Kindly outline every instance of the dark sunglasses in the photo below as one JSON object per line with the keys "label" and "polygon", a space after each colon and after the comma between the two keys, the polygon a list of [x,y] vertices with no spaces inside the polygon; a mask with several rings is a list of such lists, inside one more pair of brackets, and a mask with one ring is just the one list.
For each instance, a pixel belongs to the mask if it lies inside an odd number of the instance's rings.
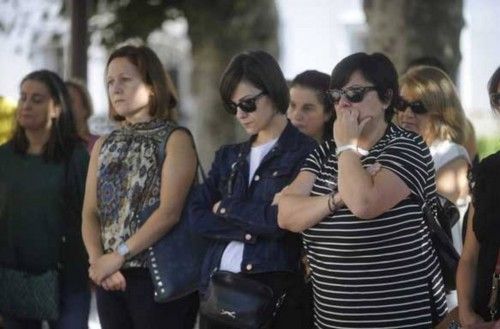
{"label": "dark sunglasses", "polygon": [[337,104],[340,100],[343,95],[348,101],[353,103],[357,103],[361,102],[364,98],[365,94],[370,91],[378,89],[374,86],[366,86],[364,87],[354,87],[346,89],[337,89],[329,90],[328,93],[332,99],[333,103]]}
{"label": "dark sunglasses", "polygon": [[491,94],[490,95],[490,102],[492,106],[496,108],[500,108],[500,93],[493,93]]}
{"label": "dark sunglasses", "polygon": [[402,98],[397,102],[397,103],[395,107],[397,111],[403,112],[408,108],[410,108],[413,113],[418,114],[424,114],[428,112],[427,110],[421,101],[417,100],[418,101],[409,102]]}
{"label": "dark sunglasses", "polygon": [[262,92],[258,94],[249,98],[243,100],[238,103],[235,103],[231,101],[229,101],[225,104],[225,108],[227,112],[233,115],[237,114],[237,108],[239,108],[246,113],[250,113],[255,111],[256,109],[256,101],[267,93],[263,92]]}

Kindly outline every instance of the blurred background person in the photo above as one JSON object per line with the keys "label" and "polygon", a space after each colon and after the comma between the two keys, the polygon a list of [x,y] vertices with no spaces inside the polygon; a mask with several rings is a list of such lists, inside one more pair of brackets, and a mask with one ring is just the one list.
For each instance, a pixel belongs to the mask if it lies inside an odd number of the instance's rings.
{"label": "blurred background person", "polygon": [[78,134],[86,143],[89,154],[90,154],[94,144],[97,140],[98,136],[91,134],[89,129],[88,122],[89,118],[93,115],[93,111],[92,100],[88,91],[84,83],[76,79],[71,79],[65,82],[71,98],[73,115],[75,119],[76,127]]}
{"label": "blurred background person", "polygon": [[[0,171],[1,197],[4,203],[0,216],[0,266],[39,273],[45,271],[59,269],[60,279],[60,318],[51,324],[50,328],[87,328],[90,298],[86,266],[88,259],[84,249],[81,234],[81,214],[85,180],[88,162],[88,154],[76,131],[71,110],[71,104],[68,92],[61,78],[50,70],[33,71],[23,78],[20,87],[20,95],[16,116],[17,125],[12,140],[0,147]],[[40,328],[40,321],[16,318],[4,313],[5,328]]]}
{"label": "blurred background person", "polygon": [[[192,226],[195,231],[209,239],[209,243],[203,264],[201,288],[202,296],[200,309],[204,310],[203,303],[209,298],[207,290],[213,271],[229,271],[236,276],[252,280],[273,290],[273,307],[281,298],[282,302],[273,319],[254,319],[269,322],[269,328],[303,328],[297,287],[303,286],[303,278],[299,271],[301,243],[298,235],[278,228],[276,196],[295,177],[305,157],[315,146],[315,141],[302,133],[287,120],[286,113],[289,103],[289,92],[282,72],[276,60],[268,53],[261,51],[249,51],[234,56],[222,75],[220,86],[220,94],[227,111],[232,114],[249,135],[249,139],[242,143],[222,146],[217,152],[207,179],[196,191],[190,206]],[[229,328],[201,314],[201,329]],[[226,307],[231,310],[241,301],[234,300],[234,304]]]}
{"label": "blurred background person", "polygon": [[[500,225],[500,151],[481,161],[474,171],[473,205],[470,220],[468,221],[466,237],[464,247],[457,272],[457,284],[460,322],[462,326],[467,327],[479,324],[487,321],[498,320],[500,316],[500,304],[498,282],[500,275],[500,260],[499,256],[500,244],[500,236],[498,232]],[[492,108],[496,113],[500,113],[500,66],[492,76],[488,84],[488,91]]]}
{"label": "blurred background person", "polygon": [[478,150],[478,144],[475,129],[470,119],[466,117],[466,126],[464,130],[465,132],[465,140],[463,145],[466,149],[468,153],[469,157],[471,161],[471,169],[475,167],[480,161]]}
{"label": "blurred background person", "polygon": [[[479,156],[477,150],[477,141],[474,127],[471,121],[466,117],[465,118],[466,123],[464,127],[464,136],[465,136],[463,144],[469,155],[469,159],[471,160],[471,168],[479,162]],[[428,66],[435,67],[442,70],[444,72],[449,76],[449,72],[443,63],[437,57],[433,56],[424,56],[413,59],[407,66],[406,72],[415,67],[420,66]]]}
{"label": "blurred background person", "polygon": [[287,116],[291,123],[299,129],[303,133],[313,138],[319,143],[332,138],[333,124],[334,115],[333,110],[333,105],[329,96],[328,91],[330,78],[327,74],[314,70],[308,70],[301,73],[294,78],[290,85],[290,104],[287,111]]}
{"label": "blurred background person", "polygon": [[[330,75],[314,70],[307,70],[297,75],[290,83],[290,104],[287,111],[287,116],[291,123],[295,126],[303,133],[315,139],[319,144],[333,138],[333,123],[335,115],[333,108],[333,103],[329,94]],[[313,305],[312,284],[310,276],[310,270],[307,259],[304,253],[302,258],[304,269],[305,278],[307,283],[301,300],[303,304],[303,310],[304,328],[313,328]]]}
{"label": "blurred background person", "polygon": [[[418,66],[410,69],[400,79],[400,89],[401,99],[397,107],[397,121],[400,126],[421,135],[429,147],[433,159],[436,172],[436,186],[438,194],[448,199],[458,207],[460,215],[457,223],[450,223],[453,243],[459,255],[462,250],[462,234],[464,217],[470,202],[468,172],[471,164],[468,153],[463,145],[466,139],[465,133],[467,122],[454,84],[445,72],[436,67],[426,66]],[[448,306],[450,310],[457,306],[456,291],[447,294]]]}
{"label": "blurred background person", "polygon": [[436,253],[431,244],[422,209],[423,204],[433,205],[436,201],[434,175],[430,152],[420,136],[391,123],[395,105],[399,97],[398,77],[394,65],[386,56],[379,54],[356,53],[345,58],[336,65],[331,75],[330,92],[335,106],[334,139],[323,143],[309,155],[299,175],[280,197],[278,217],[280,227],[296,232],[302,232],[312,270],[315,324],[316,328],[374,328],[378,327],[409,328],[428,328],[438,323],[447,312],[443,284]]}
{"label": "blurred background person", "polygon": [[109,57],[105,71],[110,114],[116,120],[121,122],[121,126],[111,133],[98,139],[92,151],[86,185],[82,228],[85,245],[89,254],[89,276],[97,286],[96,295],[99,318],[103,329],[114,329],[139,328],[143,329],[164,328],[181,329],[192,328],[195,320],[198,295],[194,293],[165,303],[157,303],[151,273],[154,269],[148,267],[147,249],[171,230],[179,220],[189,191],[194,181],[197,164],[197,160],[191,135],[184,129],[179,129],[175,122],[176,93],[157,55],[148,46],[129,46],[118,47]]}
{"label": "blurred background person", "polygon": [[433,158],[436,172],[436,185],[438,193],[454,203],[460,210],[460,221],[452,227],[452,234],[455,247],[460,254],[462,247],[462,220],[470,202],[468,178],[468,171],[471,164],[467,150],[463,146],[466,138],[465,133],[467,122],[454,84],[445,72],[435,67],[427,66],[419,66],[411,69],[400,78],[400,88],[401,101],[397,106],[397,123],[405,129],[416,132],[422,136],[429,147]]}

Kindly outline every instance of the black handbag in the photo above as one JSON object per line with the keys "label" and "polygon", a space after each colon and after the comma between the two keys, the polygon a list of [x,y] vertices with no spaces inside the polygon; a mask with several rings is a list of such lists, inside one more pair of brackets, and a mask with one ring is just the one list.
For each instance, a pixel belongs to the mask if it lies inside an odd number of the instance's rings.
{"label": "black handbag", "polygon": [[424,207],[424,219],[430,231],[430,236],[438,257],[446,291],[456,290],[456,273],[460,257],[453,244],[450,227],[455,220],[459,215],[458,209],[456,207],[452,202],[441,196],[439,196],[439,201],[435,203],[436,209],[435,214],[428,206]]}
{"label": "black handbag", "polygon": [[[185,205],[178,223],[167,233],[150,247],[146,250],[147,260],[147,264],[154,286],[154,300],[157,302],[167,302],[181,298],[198,290],[201,272],[201,265],[206,248],[206,240],[192,232],[189,221],[187,205],[189,201],[193,188],[192,186],[190,192],[186,198]],[[188,129],[176,127],[167,133],[163,141],[160,145],[159,164],[163,163],[165,156],[165,146],[171,133],[176,129],[182,129],[191,135]],[[145,220],[157,209],[158,203],[143,210],[139,217]],[[199,182],[205,180],[205,174],[198,160],[196,180]]]}
{"label": "black handbag", "polygon": [[4,315],[23,319],[44,320],[57,320],[59,313],[59,292],[58,271],[52,270],[37,274],[24,271],[0,267],[0,313]]}
{"label": "black handbag", "polygon": [[154,287],[154,298],[156,302],[168,302],[185,296],[198,290],[200,279],[202,258],[203,259],[206,242],[207,241],[191,232],[186,206],[181,216],[180,220],[168,233],[147,250],[147,263]]}
{"label": "black handbag", "polygon": [[245,277],[238,273],[234,273],[226,271],[216,271],[211,277],[206,294],[202,298],[200,304],[200,314],[209,320],[218,324],[234,328],[245,329],[257,329],[266,328],[271,322],[282,298],[276,302],[270,287],[258,281]]}

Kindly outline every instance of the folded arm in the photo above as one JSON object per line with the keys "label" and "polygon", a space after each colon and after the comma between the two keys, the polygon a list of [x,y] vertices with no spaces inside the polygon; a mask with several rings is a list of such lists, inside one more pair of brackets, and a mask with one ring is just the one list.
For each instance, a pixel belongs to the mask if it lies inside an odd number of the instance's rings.
{"label": "folded arm", "polygon": [[379,172],[373,175],[363,168],[358,154],[351,151],[346,151],[340,154],[338,164],[339,168],[338,181],[340,195],[342,200],[355,216],[364,219],[369,219],[377,217],[392,208],[409,195],[411,191],[407,185],[400,177],[390,170],[382,167]]}
{"label": "folded arm", "polygon": [[223,195],[219,189],[223,175],[219,171],[219,163],[221,163],[221,155],[219,150],[216,155],[213,165],[204,182],[197,186],[190,201],[189,208],[189,216],[191,229],[195,232],[207,238],[228,241],[243,241],[248,242],[245,238],[246,232],[231,219],[224,218],[216,214],[212,210],[215,204],[219,203]]}
{"label": "folded arm", "polygon": [[[307,171],[302,171],[292,183],[281,192],[278,204],[279,209],[278,214],[278,223],[281,228],[289,230],[293,232],[301,232],[317,224],[324,218],[331,213],[332,203],[329,207],[330,195],[320,196],[310,196],[311,191],[317,175]],[[337,200],[335,200],[333,206],[338,205],[340,201],[337,196]]]}

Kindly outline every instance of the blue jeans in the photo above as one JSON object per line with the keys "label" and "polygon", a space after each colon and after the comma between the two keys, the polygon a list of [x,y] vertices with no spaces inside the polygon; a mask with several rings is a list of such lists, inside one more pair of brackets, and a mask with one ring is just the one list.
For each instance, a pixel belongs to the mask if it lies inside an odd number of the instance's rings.
{"label": "blue jeans", "polygon": [[91,297],[90,288],[88,290],[81,292],[74,292],[64,291],[64,287],[61,295],[60,316],[56,323],[51,325],[51,328],[60,329],[88,329],[88,321],[90,309],[90,301]]}

